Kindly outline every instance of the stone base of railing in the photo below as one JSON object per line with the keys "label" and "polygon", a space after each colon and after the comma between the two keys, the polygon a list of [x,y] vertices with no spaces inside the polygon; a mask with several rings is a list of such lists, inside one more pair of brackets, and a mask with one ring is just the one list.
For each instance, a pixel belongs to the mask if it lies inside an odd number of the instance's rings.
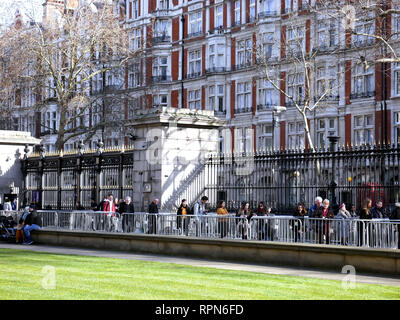
{"label": "stone base of railing", "polygon": [[130,234],[70,231],[42,230],[32,233],[33,240],[39,244],[121,251],[191,257],[215,260],[240,261],[240,262],[309,268],[325,269],[340,272],[345,265],[355,266],[356,272],[380,274],[400,275],[400,250],[388,249],[353,248],[337,246],[267,242],[240,240],[204,239],[185,237],[164,236],[141,234]]}

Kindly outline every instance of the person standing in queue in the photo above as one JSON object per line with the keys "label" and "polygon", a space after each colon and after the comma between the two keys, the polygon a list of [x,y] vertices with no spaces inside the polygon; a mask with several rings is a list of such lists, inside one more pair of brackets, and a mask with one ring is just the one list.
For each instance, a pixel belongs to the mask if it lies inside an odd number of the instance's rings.
{"label": "person standing in queue", "polygon": [[180,229],[182,228],[181,233],[182,234],[188,235],[188,228],[190,220],[189,215],[191,215],[191,211],[187,204],[187,200],[183,199],[180,206],[177,211],[177,228]]}
{"label": "person standing in queue", "polygon": [[202,233],[205,232],[206,221],[205,217],[207,214],[206,207],[205,207],[208,200],[208,196],[203,196],[201,199],[196,202],[193,209],[193,213],[195,217],[196,227],[196,235],[197,237],[201,236]]}
{"label": "person standing in queue", "polygon": [[132,232],[133,222],[133,215],[129,215],[134,213],[134,206],[132,202],[131,203],[131,198],[130,196],[126,196],[124,201],[120,203],[119,212],[122,216],[122,231],[125,232]]}
{"label": "person standing in queue", "polygon": [[229,223],[228,215],[229,215],[227,210],[226,208],[226,204],[224,200],[220,200],[217,207],[218,223],[218,227],[221,237],[222,238],[226,237],[228,228],[228,221]]}
{"label": "person standing in queue", "polygon": [[157,234],[157,216],[159,212],[158,205],[159,201],[160,200],[156,198],[150,203],[149,208],[149,216],[148,223],[149,221],[148,230],[148,234]]}

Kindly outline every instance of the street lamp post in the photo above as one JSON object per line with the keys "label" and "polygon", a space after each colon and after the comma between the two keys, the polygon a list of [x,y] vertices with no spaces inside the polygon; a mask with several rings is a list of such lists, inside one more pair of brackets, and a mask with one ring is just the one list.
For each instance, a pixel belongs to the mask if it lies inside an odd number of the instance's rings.
{"label": "street lamp post", "polygon": [[184,96],[184,80],[185,76],[184,69],[185,71],[184,66],[186,62],[185,59],[185,53],[184,55],[185,49],[185,24],[185,20],[186,20],[184,15],[183,13],[181,17],[182,29],[182,35],[181,50],[182,58],[181,77],[181,108],[184,108],[185,97]]}
{"label": "street lamp post", "polygon": [[[388,143],[387,137],[388,139],[387,128],[387,107],[386,98],[387,100],[386,94],[387,88],[386,84],[387,78],[387,63],[382,61],[381,68],[381,101],[382,99],[381,106],[381,129],[382,127],[381,134],[381,142],[382,146]],[[387,16],[382,22],[382,34],[384,38],[388,33],[388,27]],[[383,44],[383,59],[387,59],[387,49],[386,44]],[[382,9],[384,13],[387,9],[386,1],[382,1]],[[383,103],[383,108],[382,106]]]}
{"label": "street lamp post", "polygon": [[273,108],[272,115],[272,124],[273,128],[272,133],[272,139],[273,141],[272,145],[275,146],[275,130],[276,122],[275,117],[281,113],[286,111],[288,109],[284,106],[276,106]]}
{"label": "street lamp post", "polygon": [[38,179],[39,185],[38,184],[39,190],[37,196],[37,198],[35,200],[37,207],[41,209],[43,206],[44,199],[43,198],[43,181],[44,165],[44,161],[46,154],[46,150],[44,146],[40,144],[39,149],[40,154],[39,167],[39,175]]}

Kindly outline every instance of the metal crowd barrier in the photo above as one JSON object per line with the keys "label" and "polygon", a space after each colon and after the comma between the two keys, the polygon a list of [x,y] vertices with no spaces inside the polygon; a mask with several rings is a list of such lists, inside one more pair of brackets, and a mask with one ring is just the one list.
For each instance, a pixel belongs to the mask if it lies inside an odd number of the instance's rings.
{"label": "metal crowd barrier", "polygon": [[88,211],[38,211],[43,228],[62,230],[91,231],[116,232],[122,232],[122,223],[121,214],[117,213]]}
{"label": "metal crowd barrier", "polygon": [[[151,214],[143,212],[135,213],[113,214],[109,212],[81,211],[44,211],[37,211],[44,229],[113,232],[184,236],[189,236],[203,238],[247,239],[248,240],[307,243],[350,246],[361,246],[375,248],[399,248],[400,221],[385,219],[362,220],[358,219],[323,219],[306,217],[302,218],[289,216],[255,216],[250,219],[242,217],[236,217],[233,213],[222,217],[213,212],[202,216],[187,215],[178,217],[175,213],[167,213]],[[17,219],[21,216],[23,212],[9,211],[2,211],[0,215],[11,215]]]}
{"label": "metal crowd barrier", "polygon": [[126,213],[122,215],[124,229],[128,232],[143,233],[163,235],[171,235],[188,236],[208,238],[215,238],[224,237],[232,239],[246,237],[248,227],[246,223],[248,219],[238,218],[231,215],[220,217],[215,214],[210,214],[206,216],[196,216],[192,215],[178,216],[175,214],[168,214]]}
{"label": "metal crowd barrier", "polygon": [[370,220],[350,219],[332,219],[310,218],[306,217],[303,230],[305,237],[304,242],[320,244],[340,245],[349,246],[360,246],[375,248],[399,248],[399,241],[400,221],[391,221],[388,219],[374,219]]}
{"label": "metal crowd barrier", "polygon": [[364,221],[357,219],[336,219],[314,218],[304,217],[304,226],[303,230],[304,236],[304,242],[308,243],[340,245],[359,246],[363,241],[364,233],[361,231],[364,230]]}
{"label": "metal crowd barrier", "polygon": [[388,219],[373,219],[365,222],[365,228],[368,230],[365,233],[366,237],[364,241],[364,245],[374,248],[395,248],[400,249],[400,222],[391,221]]}

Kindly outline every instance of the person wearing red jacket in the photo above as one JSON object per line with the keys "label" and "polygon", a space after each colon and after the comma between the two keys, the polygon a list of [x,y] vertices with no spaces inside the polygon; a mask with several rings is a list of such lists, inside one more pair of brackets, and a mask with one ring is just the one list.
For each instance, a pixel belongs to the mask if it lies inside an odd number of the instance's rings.
{"label": "person wearing red jacket", "polygon": [[108,197],[108,199],[104,200],[102,211],[105,212],[111,212],[113,213],[112,216],[115,216],[116,208],[115,203],[113,199],[113,194],[109,194]]}
{"label": "person wearing red jacket", "polygon": [[102,211],[107,212],[106,215],[106,230],[111,231],[119,231],[119,229],[118,224],[119,226],[118,218],[116,215],[116,208],[115,203],[113,198],[113,194],[110,193],[108,196],[108,199],[104,200]]}
{"label": "person wearing red jacket", "polygon": [[[322,220],[317,221],[317,224],[315,230],[317,238],[317,243],[319,244],[323,244],[323,236],[325,236],[326,244],[330,244],[330,232],[332,221],[330,221],[329,219],[333,219],[334,215],[333,211],[330,206],[330,202],[327,198],[323,201],[323,205],[318,208],[315,212],[314,216],[315,218],[319,218]],[[328,219],[327,221],[323,221],[323,219]]]}

